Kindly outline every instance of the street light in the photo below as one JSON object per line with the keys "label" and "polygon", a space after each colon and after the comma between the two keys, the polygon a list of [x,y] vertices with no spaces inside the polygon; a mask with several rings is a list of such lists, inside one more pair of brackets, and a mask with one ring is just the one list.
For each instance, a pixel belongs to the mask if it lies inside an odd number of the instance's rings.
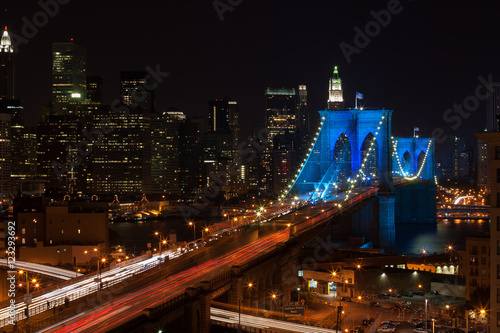
{"label": "street light", "polygon": [[[275,294],[270,295],[272,296],[273,301],[278,299],[276,294]],[[281,313],[280,320],[283,320],[283,309],[282,307]],[[278,306],[279,308],[279,303]]]}
{"label": "street light", "polygon": [[[239,299],[238,302],[238,333],[241,332],[241,299]],[[249,284],[248,282],[248,287],[251,288],[252,288],[253,284],[250,282]]]}
{"label": "street light", "polygon": [[188,225],[193,227],[193,240],[196,240],[196,236],[195,227],[196,226],[194,222],[193,221],[189,221],[188,224]]}
{"label": "street light", "polygon": [[424,292],[424,297],[425,315],[425,328],[426,332],[428,328],[427,326],[428,326],[427,322],[428,318],[427,303],[428,301],[426,295],[427,295],[426,291],[423,287],[421,283],[420,285],[419,283],[418,288],[423,290]]}
{"label": "street light", "polygon": [[[26,278],[26,282],[27,288],[26,294],[29,294],[29,284],[28,271],[19,270],[21,271],[17,272],[22,275],[25,273]],[[35,282],[37,281],[35,280],[34,280]]]}
{"label": "street light", "polygon": [[481,309],[480,312],[483,317],[485,317],[486,321],[486,333],[488,333],[489,329],[488,317],[487,319],[486,315],[486,311],[485,309]]}
{"label": "street light", "polygon": [[102,280],[101,273],[100,262],[102,262],[104,264],[106,261],[106,259],[104,258],[98,260],[98,269],[99,279],[98,277],[99,281],[99,289],[102,289]]}
{"label": "street light", "polygon": [[158,258],[159,262],[158,266],[160,270],[161,269],[162,257],[161,258],[162,252],[162,245],[166,246],[167,242],[165,239],[159,242],[159,256]]}

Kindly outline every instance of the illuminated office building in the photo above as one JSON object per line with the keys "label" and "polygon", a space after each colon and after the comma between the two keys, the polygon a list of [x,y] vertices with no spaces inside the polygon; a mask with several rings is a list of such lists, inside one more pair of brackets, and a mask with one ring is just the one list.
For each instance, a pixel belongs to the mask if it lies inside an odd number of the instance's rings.
{"label": "illuminated office building", "polygon": [[269,131],[269,140],[278,134],[282,134],[296,131],[297,126],[296,121],[296,98],[295,89],[287,89],[283,88],[279,89],[274,89],[268,88],[265,93],[266,110],[265,121],[266,126]]}
{"label": "illuminated office building", "polygon": [[52,64],[52,102],[63,104],[63,109],[65,104],[85,102],[86,96],[86,49],[72,42],[68,43],[53,43],[52,50],[53,61]]}
{"label": "illuminated office building", "polygon": [[95,193],[121,194],[126,193],[150,193],[151,187],[151,137],[150,114],[147,110],[138,109],[128,111],[112,111],[109,106],[103,106],[93,115],[93,122],[95,127],[102,125],[114,129],[103,136],[101,141],[94,144],[92,169],[93,179],[93,189]]}
{"label": "illuminated office building", "polygon": [[341,82],[339,75],[337,65],[334,68],[333,74],[329,81],[329,89],[328,110],[338,110],[343,109],[344,105],[343,92]]}
{"label": "illuminated office building", "polygon": [[40,179],[45,186],[45,190],[54,193],[73,193],[74,188],[80,175],[79,164],[76,163],[77,157],[77,151],[79,122],[77,116],[73,114],[69,115],[50,115],[45,117],[43,121],[38,124],[37,131],[37,172]]}
{"label": "illuminated office building", "polygon": [[120,73],[121,97],[123,103],[133,109],[138,108],[150,112],[154,112],[154,91],[145,89],[145,87],[148,83],[147,79],[150,75],[145,72],[135,71],[124,71]]}
{"label": "illuminated office building", "polygon": [[11,199],[11,132],[11,116],[9,113],[0,111],[0,204],[6,202]]}
{"label": "illuminated office building", "polygon": [[151,176],[152,182],[151,189],[153,193],[181,194],[180,183],[179,150],[179,127],[181,122],[185,121],[186,117],[184,113],[176,109],[171,108],[164,112],[152,115],[151,124]]}
{"label": "illuminated office building", "polygon": [[6,26],[0,41],[0,100],[11,100],[15,98],[14,73],[14,51],[9,33],[8,31]]}
{"label": "illuminated office building", "polygon": [[103,81],[101,77],[97,76],[87,76],[86,86],[87,96],[88,100],[93,103],[97,103],[102,104],[103,102]]}

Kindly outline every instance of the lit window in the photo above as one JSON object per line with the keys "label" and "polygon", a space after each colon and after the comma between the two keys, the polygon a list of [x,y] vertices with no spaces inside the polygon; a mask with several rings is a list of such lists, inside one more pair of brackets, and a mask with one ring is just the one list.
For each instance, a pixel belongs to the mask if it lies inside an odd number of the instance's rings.
{"label": "lit window", "polygon": [[82,233],[81,232],[80,228],[79,230],[78,228],[78,234]]}

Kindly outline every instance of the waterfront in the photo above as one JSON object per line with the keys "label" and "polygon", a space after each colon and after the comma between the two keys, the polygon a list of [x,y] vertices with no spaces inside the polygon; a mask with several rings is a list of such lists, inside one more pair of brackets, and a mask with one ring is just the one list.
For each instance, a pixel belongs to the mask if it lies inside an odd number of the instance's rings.
{"label": "waterfront", "polygon": [[435,252],[440,253],[444,253],[447,246],[452,245],[454,251],[458,251],[465,250],[465,243],[466,237],[483,237],[490,229],[490,224],[489,220],[471,220],[457,219],[453,220],[449,219],[439,219],[437,224],[396,224],[396,247],[398,254],[416,255],[424,249],[431,254]]}
{"label": "waterfront", "polygon": [[[396,224],[396,249],[399,254],[412,255],[416,255],[424,249],[430,253],[443,253],[448,245],[453,245],[454,251],[465,250],[465,237],[483,237],[490,229],[490,222],[487,220],[438,220],[438,224]],[[192,239],[193,235],[193,231],[182,218],[177,219],[163,220],[151,220],[139,223],[118,223],[110,224],[110,229],[118,234],[122,243],[131,253],[135,249],[136,254],[143,250],[147,250],[147,243],[152,241],[153,245],[159,241],[153,236],[157,230],[162,237],[167,237],[171,229],[176,229],[177,241],[188,241]],[[201,234],[201,226],[205,226],[205,222],[198,220],[196,232],[199,238]]]}
{"label": "waterfront", "polygon": [[[171,229],[175,229],[176,233],[177,242],[188,241],[193,240],[193,229],[181,218],[172,218],[165,220],[152,219],[140,222],[114,223],[110,223],[110,231],[116,233],[118,236],[120,241],[120,245],[124,245],[129,253],[133,253],[135,248],[135,254],[138,254],[142,251],[147,250],[147,244],[152,242],[152,247],[158,246],[159,238],[154,236],[157,231],[162,238],[168,238]],[[201,237],[201,227],[206,225],[204,221],[196,221],[196,233],[197,237]]]}

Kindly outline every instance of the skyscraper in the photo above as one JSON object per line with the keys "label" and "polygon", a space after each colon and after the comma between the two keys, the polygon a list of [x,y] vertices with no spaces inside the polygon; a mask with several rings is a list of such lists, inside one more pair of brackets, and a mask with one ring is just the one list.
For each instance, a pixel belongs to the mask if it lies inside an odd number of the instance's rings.
{"label": "skyscraper", "polygon": [[86,88],[87,92],[87,97],[91,102],[96,103],[103,103],[103,81],[101,77],[97,76],[87,76]]}
{"label": "skyscraper", "polygon": [[179,178],[182,195],[192,198],[195,193],[201,192],[201,188],[203,183],[202,171],[203,165],[202,160],[203,152],[203,148],[201,144],[201,130],[203,122],[201,118],[192,118],[182,122],[179,125],[179,169],[180,173]]}
{"label": "skyscraper", "polygon": [[[274,89],[268,88],[265,93],[265,102],[266,107],[265,122],[268,132],[267,141],[267,145],[260,155],[260,191],[267,192],[271,192],[275,186],[274,185],[273,176],[277,174],[282,174],[282,172],[273,170],[281,163],[277,160],[273,160],[283,156],[283,148],[275,147],[281,153],[273,154],[275,148],[273,143],[275,136],[288,135],[297,131],[297,106],[295,89],[288,89],[284,88],[278,89]],[[280,179],[278,183],[283,182]]]}
{"label": "skyscraper", "polygon": [[486,143],[482,140],[477,139],[477,177],[476,182],[479,187],[483,188],[488,186],[488,148]]}
{"label": "skyscraper", "polygon": [[208,117],[208,129],[209,135],[213,136],[213,142],[217,142],[217,146],[213,147],[217,153],[220,153],[223,158],[229,161],[236,160],[238,159],[238,148],[240,131],[239,120],[239,109],[237,101],[226,97],[227,98],[221,99],[209,100]]}
{"label": "skyscraper", "polygon": [[8,113],[0,111],[0,203],[4,203],[10,199],[11,187],[11,137],[10,133],[11,129],[11,115]]}
{"label": "skyscraper", "polygon": [[[490,203],[488,210],[490,213],[490,219],[494,226],[490,227],[490,264],[491,274],[489,274],[489,283],[490,290],[489,309],[488,313],[490,325],[490,332],[496,332],[498,328],[498,323],[500,320],[500,299],[498,296],[500,292],[500,281],[499,277],[500,267],[500,132],[482,132],[475,134],[478,139],[487,144],[488,148],[489,179],[490,193]],[[488,285],[487,281],[483,285]],[[486,275],[484,279],[488,278]]]}
{"label": "skyscraper", "polygon": [[43,121],[38,124],[37,135],[37,172],[41,180],[45,185],[45,190],[56,190],[64,194],[70,193],[80,173],[73,159],[77,151],[79,121],[77,115],[48,115]]}
{"label": "skyscraper", "polygon": [[493,131],[497,132],[500,131],[500,82],[494,82],[488,87],[488,91],[491,91],[486,101],[487,115],[486,117],[487,127],[486,126],[487,131]]}
{"label": "skyscraper", "polygon": [[11,40],[6,26],[0,42],[0,100],[9,100],[14,99],[15,92],[14,81],[14,52]]}
{"label": "skyscraper", "polygon": [[295,89],[287,89],[283,88],[279,89],[274,89],[268,88],[265,93],[266,109],[266,118],[265,120],[266,126],[269,130],[269,140],[278,134],[282,134],[295,131],[297,127],[296,120],[296,106],[297,108]]}
{"label": "skyscraper", "polygon": [[150,113],[140,108],[132,109],[128,112],[124,110],[114,111],[108,106],[102,106],[93,116],[94,126],[105,124],[114,130],[105,135],[100,142],[95,143],[93,154],[93,174],[94,192],[99,193],[117,194],[130,193],[149,193],[151,189],[151,138]]}
{"label": "skyscraper", "polygon": [[151,121],[151,172],[152,184],[151,188],[153,193],[181,194],[180,181],[179,141],[179,129],[180,125],[186,118],[185,114],[176,108],[171,108],[160,114],[153,114]]}
{"label": "skyscraper", "polygon": [[22,112],[23,108],[19,100],[4,100],[0,102],[0,112],[11,114],[11,129],[10,133],[11,137],[11,147],[12,155],[11,172],[12,192],[15,194],[22,189],[22,183],[26,176],[25,173],[26,169],[24,167],[28,152],[25,148],[24,139],[24,120]]}
{"label": "skyscraper", "polygon": [[148,83],[147,78],[149,76],[146,72],[134,71],[124,71],[120,73],[121,94],[122,102],[132,108],[138,107],[149,112],[154,112],[155,100],[154,91],[147,90],[143,87]]}
{"label": "skyscraper", "polygon": [[72,42],[68,43],[53,43],[52,50],[53,59],[52,68],[52,99],[54,103],[60,103],[63,105],[75,102],[77,103],[84,102],[86,98],[86,49]]}
{"label": "skyscraper", "polygon": [[297,113],[296,118],[297,126],[297,130],[303,134],[307,134],[309,131],[309,117],[307,99],[307,85],[299,85],[298,91],[297,106]]}
{"label": "skyscraper", "polygon": [[329,81],[329,92],[328,107],[327,105],[328,110],[338,110],[343,108],[344,106],[343,92],[341,82],[338,71],[338,67],[336,65],[334,68],[333,74]]}

